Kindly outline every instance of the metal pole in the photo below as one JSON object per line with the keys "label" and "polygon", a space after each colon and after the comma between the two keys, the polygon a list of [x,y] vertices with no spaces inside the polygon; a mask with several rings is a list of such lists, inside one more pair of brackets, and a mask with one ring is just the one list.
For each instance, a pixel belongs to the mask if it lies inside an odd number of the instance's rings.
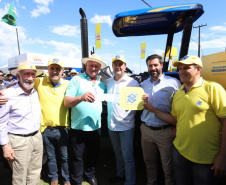
{"label": "metal pole", "polygon": [[193,25],[193,28],[199,28],[199,33],[198,46],[198,57],[200,57],[200,47],[201,49],[200,42],[200,28],[208,25],[206,23],[205,25],[201,25],[194,27]]}
{"label": "metal pole", "polygon": [[142,0],[143,2],[151,8],[151,7],[148,3],[143,0]]}
{"label": "metal pole", "polygon": [[19,56],[20,54],[20,46],[19,45],[18,32],[16,27],[17,40],[18,48]]}

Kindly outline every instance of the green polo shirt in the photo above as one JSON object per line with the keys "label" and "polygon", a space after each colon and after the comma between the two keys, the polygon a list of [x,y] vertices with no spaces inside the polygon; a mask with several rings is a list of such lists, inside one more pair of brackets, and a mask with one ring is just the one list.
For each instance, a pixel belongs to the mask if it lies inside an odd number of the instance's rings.
{"label": "green polo shirt", "polygon": [[[92,131],[100,128],[101,126],[102,101],[95,101],[92,103],[86,102],[82,102],[71,108],[71,128],[74,129],[86,131]],[[98,76],[96,81],[94,85],[91,80],[87,75],[86,73],[81,74],[81,75],[73,77],[69,84],[68,88],[66,92],[66,96],[75,97],[85,94],[87,92],[91,92],[95,95],[99,95],[104,94],[105,90],[105,84],[101,81],[100,80]]]}

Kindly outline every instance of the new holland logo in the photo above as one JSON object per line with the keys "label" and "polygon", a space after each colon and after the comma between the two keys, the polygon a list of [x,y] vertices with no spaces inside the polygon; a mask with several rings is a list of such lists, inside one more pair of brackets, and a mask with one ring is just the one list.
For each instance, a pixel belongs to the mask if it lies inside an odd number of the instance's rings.
{"label": "new holland logo", "polygon": [[226,71],[226,65],[214,65],[216,66],[212,66],[212,72],[219,72]]}

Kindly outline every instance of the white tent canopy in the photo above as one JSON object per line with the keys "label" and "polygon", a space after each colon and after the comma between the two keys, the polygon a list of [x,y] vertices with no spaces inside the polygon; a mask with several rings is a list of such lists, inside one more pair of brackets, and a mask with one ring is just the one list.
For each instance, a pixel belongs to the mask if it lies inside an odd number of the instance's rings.
{"label": "white tent canopy", "polygon": [[8,65],[3,65],[5,66],[0,67],[0,70],[3,71],[4,74],[7,70],[8,72]]}
{"label": "white tent canopy", "polygon": [[14,57],[9,58],[8,61],[8,66],[10,69],[15,68],[17,68],[19,63],[25,60],[29,60],[34,64],[35,64],[37,68],[39,68],[43,69],[47,68],[48,61],[51,59],[56,58],[60,59],[63,63],[64,64],[64,68],[75,68],[80,69],[82,68],[82,64],[81,59],[77,58],[69,58],[54,56],[41,54],[33,53],[23,53],[25,54],[18,55]]}

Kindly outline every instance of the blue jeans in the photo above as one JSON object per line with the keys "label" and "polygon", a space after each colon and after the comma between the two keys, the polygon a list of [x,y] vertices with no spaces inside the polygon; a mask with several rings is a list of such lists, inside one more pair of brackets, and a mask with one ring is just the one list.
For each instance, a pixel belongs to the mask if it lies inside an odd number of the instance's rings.
{"label": "blue jeans", "polygon": [[134,185],[136,180],[135,165],[135,163],[133,155],[133,141],[135,128],[132,128],[132,129],[124,131],[113,131],[109,130],[109,134],[113,147],[115,154],[116,160],[117,176],[121,177],[125,176],[126,178],[126,180],[125,185]]}
{"label": "blue jeans", "polygon": [[183,157],[174,146],[173,151],[173,161],[174,171],[176,182],[177,185],[213,185],[215,184],[214,179],[214,172],[215,171],[211,170],[212,164],[201,164],[195,163]]}
{"label": "blue jeans", "polygon": [[70,181],[69,173],[68,158],[68,129],[64,127],[57,127],[53,128],[47,127],[43,133],[42,133],[44,145],[47,154],[48,160],[48,167],[49,171],[48,175],[51,180],[51,182],[53,182],[58,179],[58,171],[56,157],[56,153],[59,153],[60,159],[61,168],[61,172],[63,179],[64,183],[69,183]]}

